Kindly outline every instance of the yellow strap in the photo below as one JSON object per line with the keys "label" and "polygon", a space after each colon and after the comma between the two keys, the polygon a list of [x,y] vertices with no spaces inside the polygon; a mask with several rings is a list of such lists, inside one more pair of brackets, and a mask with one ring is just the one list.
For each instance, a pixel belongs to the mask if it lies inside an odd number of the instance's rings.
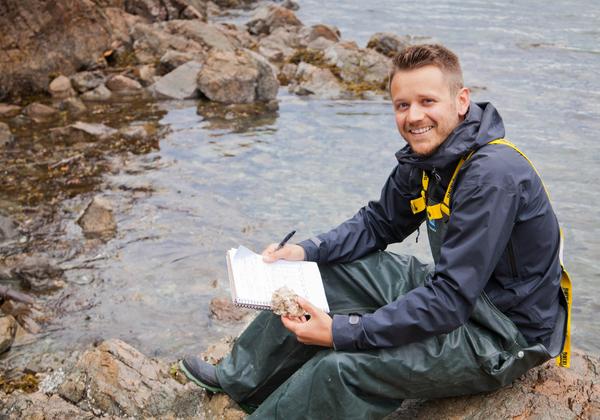
{"label": "yellow strap", "polygon": [[[562,259],[563,237],[562,229],[560,231],[560,246],[559,257],[562,270],[561,277],[561,288],[566,299],[567,305],[567,324],[565,340],[562,351],[556,359],[556,365],[563,367],[570,367],[570,342],[571,320],[572,290],[572,283],[569,275],[564,266]],[[550,195],[539,173],[533,164],[527,156],[513,144],[503,139],[498,139],[490,142],[489,144],[502,144],[512,148],[527,160],[540,179],[549,200],[550,200]]]}
{"label": "yellow strap", "polygon": [[421,212],[426,209],[427,205],[426,200],[426,193],[428,186],[428,176],[424,170],[422,173],[422,186],[421,197],[417,198],[410,201],[411,208],[414,214]]}

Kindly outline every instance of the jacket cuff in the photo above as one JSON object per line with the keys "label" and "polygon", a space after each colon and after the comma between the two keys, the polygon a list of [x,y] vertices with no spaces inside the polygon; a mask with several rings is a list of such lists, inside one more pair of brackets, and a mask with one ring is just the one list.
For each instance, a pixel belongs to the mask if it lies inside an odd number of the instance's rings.
{"label": "jacket cuff", "polygon": [[357,343],[358,343],[360,334],[362,333],[362,320],[360,316],[355,314],[349,315],[334,315],[333,318],[332,331],[334,348],[336,351],[345,350],[354,350],[358,349]]}
{"label": "jacket cuff", "polygon": [[297,244],[303,248],[305,252],[305,256],[304,261],[310,261],[319,262],[319,246],[315,243],[315,239],[309,239],[302,241]]}

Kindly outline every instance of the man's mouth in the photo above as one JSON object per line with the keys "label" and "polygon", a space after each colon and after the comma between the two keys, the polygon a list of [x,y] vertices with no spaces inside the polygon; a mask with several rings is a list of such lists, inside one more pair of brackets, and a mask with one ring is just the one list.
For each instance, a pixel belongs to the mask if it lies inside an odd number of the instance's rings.
{"label": "man's mouth", "polygon": [[416,135],[423,134],[429,131],[435,127],[432,126],[425,126],[427,127],[415,128],[411,129],[408,131],[412,134]]}

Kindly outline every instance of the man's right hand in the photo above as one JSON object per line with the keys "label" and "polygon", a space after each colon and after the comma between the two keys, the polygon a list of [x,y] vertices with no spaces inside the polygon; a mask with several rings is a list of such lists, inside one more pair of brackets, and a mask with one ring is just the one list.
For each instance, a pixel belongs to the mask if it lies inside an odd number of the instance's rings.
{"label": "man's right hand", "polygon": [[277,251],[278,243],[271,243],[262,253],[263,261],[270,263],[280,259],[288,260],[293,261],[300,261],[304,260],[305,256],[305,251],[301,246],[293,244],[287,244]]}

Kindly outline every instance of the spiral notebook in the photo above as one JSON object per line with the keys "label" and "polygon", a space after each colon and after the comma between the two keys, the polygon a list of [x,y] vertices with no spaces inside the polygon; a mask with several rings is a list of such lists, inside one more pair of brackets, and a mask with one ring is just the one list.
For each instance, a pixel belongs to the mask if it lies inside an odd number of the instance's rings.
{"label": "spiral notebook", "polygon": [[263,262],[262,256],[244,247],[231,248],[227,253],[227,263],[233,303],[237,306],[261,310],[271,310],[271,299],[273,292],[281,287],[286,286],[325,312],[329,312],[329,309],[320,273],[316,263],[303,261],[287,261],[281,260],[271,263]]}

